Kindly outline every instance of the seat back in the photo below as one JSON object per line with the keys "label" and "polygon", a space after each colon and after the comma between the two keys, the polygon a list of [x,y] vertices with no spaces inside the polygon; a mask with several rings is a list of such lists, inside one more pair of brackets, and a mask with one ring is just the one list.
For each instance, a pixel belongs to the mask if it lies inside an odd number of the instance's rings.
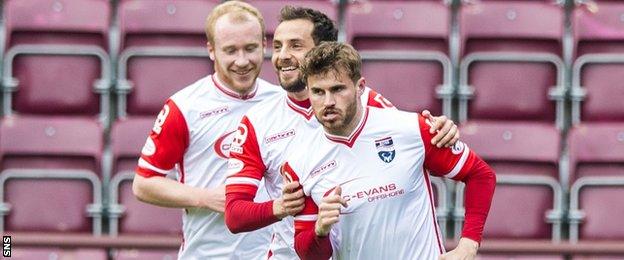
{"label": "seat back", "polygon": [[[558,169],[560,138],[559,132],[549,124],[530,124],[519,122],[493,122],[472,120],[461,127],[463,139],[471,150],[475,152],[491,166],[497,175],[497,185],[488,219],[485,226],[484,233],[484,238],[500,238],[549,239],[558,240],[560,236],[560,226],[562,214],[563,192],[558,179]],[[460,210],[463,206],[463,188],[458,191],[458,203]],[[455,230],[457,235],[462,230]],[[455,216],[462,218],[461,213]]]}
{"label": "seat back", "polygon": [[624,76],[620,72],[624,67],[624,24],[621,20],[624,9],[624,4],[620,2],[609,2],[597,1],[595,9],[588,9],[586,5],[579,6],[573,11],[572,20],[575,43],[575,55],[576,59],[574,63],[572,92],[573,102],[572,119],[575,124],[581,121],[624,121],[624,104],[613,97],[624,95],[624,87],[618,83],[624,81]]}
{"label": "seat back", "polygon": [[[461,51],[460,87],[459,91],[460,103],[460,118],[462,122],[469,119],[533,121],[552,122],[556,119],[558,127],[563,127],[565,89],[563,83],[564,75],[563,62],[561,62],[564,12],[560,6],[537,2],[506,1],[496,2],[491,1],[462,6],[459,15]],[[558,100],[558,104],[552,103],[553,98]],[[554,85],[558,88],[551,89]]]}
{"label": "seat back", "polygon": [[[100,216],[101,212],[101,195],[100,166],[103,131],[101,125],[93,120],[62,117],[42,118],[9,116],[5,118],[0,125],[0,187],[3,191],[1,202],[6,203],[4,209],[3,230],[11,231],[38,232],[93,232],[98,235],[101,230]],[[46,212],[46,218],[32,212]]]}
{"label": "seat back", "polygon": [[153,115],[157,114],[165,100],[180,89],[213,72],[213,65],[209,58],[206,45],[205,22],[207,16],[217,3],[209,1],[195,0],[182,1],[160,0],[129,0],[121,2],[119,6],[120,34],[120,55],[118,67],[118,80],[116,88],[118,95],[118,116],[133,115]]}
{"label": "seat back", "polygon": [[[4,10],[6,17],[6,53],[4,65],[5,88],[9,88],[4,97],[5,107],[5,114],[11,113],[11,109],[24,114],[94,115],[100,112],[107,113],[110,74],[109,62],[107,53],[108,29],[110,21],[110,7],[107,1],[60,0],[46,0],[42,1],[28,0],[7,0]],[[97,92],[103,94],[98,97]]]}
{"label": "seat back", "polygon": [[[109,210],[110,234],[153,234],[178,236],[181,234],[182,220],[181,210],[158,207],[138,201],[132,192],[132,180],[142,146],[153,125],[153,118],[143,117],[131,117],[117,121],[111,132],[112,167],[113,171],[109,194],[110,200]],[[160,216],[156,219],[152,216]]]}

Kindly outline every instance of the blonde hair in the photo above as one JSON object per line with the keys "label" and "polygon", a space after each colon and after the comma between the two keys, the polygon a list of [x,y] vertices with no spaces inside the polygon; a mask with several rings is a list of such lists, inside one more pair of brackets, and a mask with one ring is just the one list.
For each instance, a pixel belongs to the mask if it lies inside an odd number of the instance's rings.
{"label": "blonde hair", "polygon": [[239,1],[229,1],[218,5],[211,11],[206,20],[206,24],[205,29],[207,39],[209,43],[214,44],[214,28],[217,20],[222,16],[230,13],[234,15],[233,18],[237,21],[247,21],[247,16],[245,15],[250,15],[256,18],[260,24],[262,31],[262,35],[264,35],[265,27],[264,20],[262,15],[258,9],[247,3]]}

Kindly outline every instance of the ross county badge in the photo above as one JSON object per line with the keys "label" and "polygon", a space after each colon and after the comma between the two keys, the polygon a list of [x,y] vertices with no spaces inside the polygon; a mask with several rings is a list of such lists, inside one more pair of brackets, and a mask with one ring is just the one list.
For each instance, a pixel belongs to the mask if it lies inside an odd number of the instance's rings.
{"label": "ross county badge", "polygon": [[383,162],[388,163],[392,162],[394,158],[396,153],[393,145],[393,141],[391,137],[387,137],[377,140],[375,140],[375,145],[378,152],[378,156]]}

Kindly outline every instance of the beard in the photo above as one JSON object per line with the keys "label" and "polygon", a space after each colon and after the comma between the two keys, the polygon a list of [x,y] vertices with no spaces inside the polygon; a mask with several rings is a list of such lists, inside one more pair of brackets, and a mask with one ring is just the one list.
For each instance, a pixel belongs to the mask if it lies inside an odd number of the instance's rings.
{"label": "beard", "polygon": [[289,92],[298,92],[303,91],[306,87],[306,85],[301,78],[302,77],[299,77],[290,83],[287,83],[279,79],[281,87],[286,91]]}
{"label": "beard", "polygon": [[[345,136],[348,135],[347,130],[354,122],[353,122],[357,114],[357,109],[358,103],[356,99],[359,98],[356,96],[354,100],[346,107],[344,111],[336,108],[323,109],[320,113],[317,114],[317,120],[323,125],[327,132],[333,135]],[[328,110],[341,115],[335,120],[331,121],[323,120],[322,117]]]}

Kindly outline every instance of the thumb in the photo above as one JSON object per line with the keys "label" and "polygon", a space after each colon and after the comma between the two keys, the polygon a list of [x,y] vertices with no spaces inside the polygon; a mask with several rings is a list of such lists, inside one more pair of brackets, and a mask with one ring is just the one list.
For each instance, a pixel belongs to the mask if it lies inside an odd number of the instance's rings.
{"label": "thumb", "polygon": [[336,186],[335,191],[334,189],[334,194],[340,196],[341,196],[342,190],[340,186]]}
{"label": "thumb", "polygon": [[421,113],[422,116],[427,118],[431,119],[432,116],[430,111],[428,110],[423,110]]}

